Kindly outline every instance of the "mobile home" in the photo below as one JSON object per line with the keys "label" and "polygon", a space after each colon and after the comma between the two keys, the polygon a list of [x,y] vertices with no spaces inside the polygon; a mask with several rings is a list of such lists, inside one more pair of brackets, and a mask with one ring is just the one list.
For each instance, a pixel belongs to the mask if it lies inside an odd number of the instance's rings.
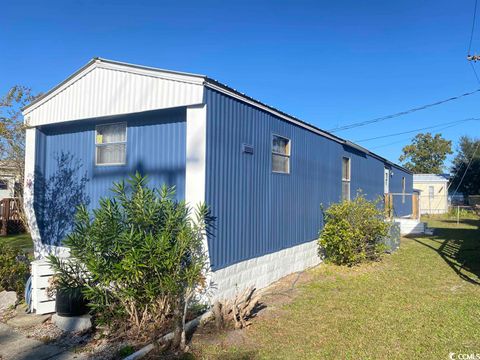
{"label": "mobile home", "polygon": [[448,175],[442,174],[413,174],[413,187],[420,192],[419,198],[420,208],[420,214],[443,214],[448,212],[448,183],[449,179]]}
{"label": "mobile home", "polygon": [[[371,200],[387,193],[412,192],[412,174],[405,169],[366,149],[269,106],[206,76],[183,73],[95,58],[67,79],[25,108],[23,114],[28,127],[26,137],[26,208],[35,245],[35,255],[40,258],[50,251],[61,251],[61,240],[68,231],[72,220],[72,205],[80,200],[95,209],[101,196],[108,196],[111,184],[137,171],[149,176],[151,187],[163,184],[176,185],[177,197],[193,205],[203,201],[209,205],[216,220],[216,230],[207,242],[213,279],[217,286],[216,296],[230,297],[236,290],[253,284],[262,287],[290,273],[318,264],[316,239],[322,226],[321,206],[351,198],[360,190]],[[412,212],[411,196],[405,201],[399,200],[395,207],[398,217]]]}

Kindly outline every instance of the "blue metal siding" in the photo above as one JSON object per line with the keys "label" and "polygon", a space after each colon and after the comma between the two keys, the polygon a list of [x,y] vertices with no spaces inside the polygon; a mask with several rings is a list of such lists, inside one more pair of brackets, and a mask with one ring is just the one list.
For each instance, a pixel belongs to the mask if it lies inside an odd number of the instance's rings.
{"label": "blue metal siding", "polygon": [[393,174],[390,179],[390,192],[396,194],[402,194],[402,178],[405,177],[406,184],[405,189],[406,189],[405,193],[409,194],[404,197],[400,195],[393,195],[393,206],[394,216],[400,217],[412,214],[412,199],[411,195],[413,191],[413,175],[408,173],[401,169],[396,167],[392,167],[391,170]]}
{"label": "blue metal siding", "polygon": [[[206,203],[211,207],[213,215],[217,217],[215,234],[209,238],[210,257],[213,269],[219,269],[241,261],[260,256],[316,239],[322,224],[321,204],[327,206],[341,199],[341,163],[343,155],[351,158],[351,193],[353,197],[359,188],[370,200],[383,195],[384,162],[287,122],[268,113],[207,88],[204,99],[207,106]],[[290,174],[279,174],[271,172],[271,141],[272,133],[289,138],[291,142]],[[242,147],[245,143],[253,146],[253,154],[242,153]]]}
{"label": "blue metal siding", "polygon": [[[110,196],[113,182],[121,180],[137,171],[148,176],[150,186],[159,187],[164,184],[176,186],[177,198],[184,199],[185,193],[186,139],[186,112],[185,108],[172,110],[157,111],[141,114],[112,118],[100,121],[83,121],[79,124],[55,125],[42,128],[39,133],[36,149],[36,179],[45,179],[46,187],[54,185],[51,180],[60,172],[58,157],[63,153],[70,157],[72,172],[78,163],[80,167],[74,184],[64,184],[66,188],[55,189],[55,193],[61,194],[69,191],[69,186],[80,185],[80,179],[84,174],[87,180],[84,186],[84,192],[89,201],[89,208],[96,208],[101,197]],[[95,166],[95,125],[102,123],[111,123],[127,121],[127,163],[123,166]],[[38,210],[43,201],[48,201],[53,199],[43,199],[42,194],[45,190],[37,189],[34,194]],[[46,243],[52,239],[41,239]],[[36,214],[41,218],[43,214]]]}

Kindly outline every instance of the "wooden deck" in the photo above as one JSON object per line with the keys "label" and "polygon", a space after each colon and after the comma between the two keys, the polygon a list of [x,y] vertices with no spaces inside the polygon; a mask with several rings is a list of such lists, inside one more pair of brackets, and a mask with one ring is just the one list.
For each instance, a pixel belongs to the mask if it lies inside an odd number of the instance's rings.
{"label": "wooden deck", "polygon": [[21,220],[20,214],[18,210],[18,199],[14,198],[5,198],[0,201],[0,236],[6,236],[12,234],[17,234],[26,231]]}

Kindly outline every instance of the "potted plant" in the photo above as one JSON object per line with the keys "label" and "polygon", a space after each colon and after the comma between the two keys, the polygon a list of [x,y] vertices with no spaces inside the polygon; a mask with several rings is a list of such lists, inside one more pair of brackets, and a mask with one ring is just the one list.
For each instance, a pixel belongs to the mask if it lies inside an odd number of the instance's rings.
{"label": "potted plant", "polygon": [[55,273],[52,279],[51,285],[47,293],[51,296],[55,294],[56,301],[55,306],[55,310],[58,315],[67,317],[80,316],[88,313],[89,310],[87,301],[83,294],[86,284],[86,280],[85,271],[82,265],[77,262],[67,258],[63,259],[51,255],[48,259]]}

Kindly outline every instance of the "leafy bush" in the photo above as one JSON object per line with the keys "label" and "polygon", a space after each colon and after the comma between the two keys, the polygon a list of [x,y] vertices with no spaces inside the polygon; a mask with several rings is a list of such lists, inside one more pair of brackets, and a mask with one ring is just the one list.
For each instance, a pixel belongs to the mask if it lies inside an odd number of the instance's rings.
{"label": "leafy bush", "polygon": [[381,200],[368,201],[360,192],[353,201],[344,201],[330,206],[324,213],[324,226],[319,235],[319,253],[324,255],[328,261],[340,265],[346,265],[351,266],[367,260],[376,260],[380,258],[386,248],[383,242],[384,237],[388,234],[389,225],[384,219],[384,213],[379,205]]}
{"label": "leafy bush", "polygon": [[74,292],[78,289],[83,292],[86,288],[87,283],[89,278],[85,269],[85,266],[77,261],[68,259],[63,259],[50,254],[48,259],[55,273],[51,280],[49,288],[47,290],[47,294],[53,297],[57,290],[65,291],[66,292],[70,291]]}
{"label": "leafy bush", "polygon": [[[180,343],[188,305],[197,291],[207,288],[203,274],[206,270],[207,258],[202,246],[206,232],[212,220],[205,205],[198,206],[193,220],[191,214],[192,210],[182,201],[174,200],[175,189],[164,186],[160,189],[152,189],[147,186],[147,179],[137,174],[125,182],[116,183],[113,187],[114,198],[103,198],[98,208],[91,215],[84,205],[78,209],[73,232],[66,239],[63,244],[71,249],[70,263],[76,263],[74,270],[84,267],[87,274],[84,294],[98,322],[107,325],[112,329],[133,329],[135,334],[147,333],[151,335],[160,327],[175,326],[175,346]],[[71,282],[74,286],[77,280],[66,278],[65,283]],[[69,271],[64,271],[63,275],[68,276]]]}
{"label": "leafy bush", "polygon": [[25,285],[30,273],[29,266],[28,256],[20,250],[14,248],[6,244],[0,243],[0,288],[9,291],[15,291],[20,299],[24,297]]}

